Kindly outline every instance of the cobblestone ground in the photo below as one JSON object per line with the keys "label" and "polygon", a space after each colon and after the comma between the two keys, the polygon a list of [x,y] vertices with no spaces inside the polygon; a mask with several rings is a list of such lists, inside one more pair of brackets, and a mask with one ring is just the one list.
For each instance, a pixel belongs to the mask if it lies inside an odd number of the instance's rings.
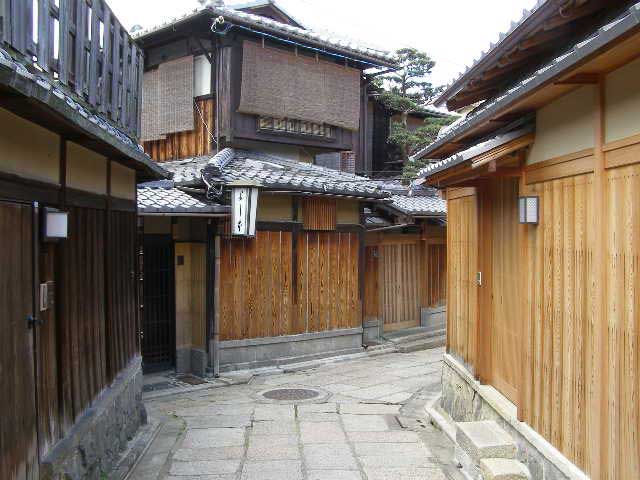
{"label": "cobblestone ground", "polygon": [[[129,478],[137,480],[160,479],[183,480],[291,480],[304,479],[313,480],[462,479],[453,462],[453,446],[446,436],[424,421],[424,404],[439,395],[442,348],[408,354],[390,354],[327,364],[304,371],[254,377],[248,384],[231,386],[175,395],[147,402],[147,408],[151,418],[162,423],[159,433]],[[268,388],[311,387],[323,392],[322,398],[314,403],[269,403],[259,395]]]}

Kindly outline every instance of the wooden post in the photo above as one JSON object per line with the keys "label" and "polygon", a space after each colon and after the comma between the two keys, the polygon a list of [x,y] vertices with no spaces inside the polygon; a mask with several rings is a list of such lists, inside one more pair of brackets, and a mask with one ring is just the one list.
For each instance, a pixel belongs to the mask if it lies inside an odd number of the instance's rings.
{"label": "wooden post", "polygon": [[590,294],[593,302],[593,313],[587,331],[587,351],[591,353],[586,357],[587,373],[586,438],[587,446],[586,459],[587,471],[593,480],[604,478],[608,455],[607,429],[605,427],[608,414],[607,393],[608,378],[607,355],[608,328],[604,311],[604,300],[607,296],[606,275],[606,232],[604,225],[606,206],[606,194],[605,160],[603,149],[605,134],[604,114],[605,94],[604,78],[600,77],[595,88],[594,170],[594,180],[593,197],[594,213],[593,278]]}
{"label": "wooden post", "polygon": [[[529,303],[531,297],[528,285],[529,258],[528,253],[528,237],[529,231],[527,225],[520,224],[518,231],[519,237],[518,241],[520,250],[521,259],[519,263],[520,271],[518,272],[519,278],[520,303],[521,333],[520,337],[521,341],[520,350],[520,384],[518,387],[518,395],[517,416],[519,421],[525,421],[528,417],[529,402],[531,387],[533,380],[529,366],[531,365],[532,336],[531,335],[531,319]],[[522,196],[527,193],[525,164],[526,162],[526,156],[523,151],[520,155],[521,172],[518,195]]]}
{"label": "wooden post", "polygon": [[213,316],[213,343],[211,352],[212,356],[211,362],[212,364],[214,377],[219,377],[219,355],[220,323],[220,278],[221,256],[221,239],[220,234],[216,234],[214,238],[214,270],[213,274],[214,278],[213,301],[213,307],[214,311]]}

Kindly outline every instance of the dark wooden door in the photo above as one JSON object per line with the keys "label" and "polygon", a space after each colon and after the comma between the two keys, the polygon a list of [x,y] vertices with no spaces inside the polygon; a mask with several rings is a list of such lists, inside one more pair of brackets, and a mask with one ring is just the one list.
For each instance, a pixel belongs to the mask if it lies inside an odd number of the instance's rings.
{"label": "dark wooden door", "polygon": [[36,430],[37,419],[35,399],[34,332],[29,326],[28,317],[33,314],[33,208],[29,205],[0,201],[0,237],[2,244],[0,252],[0,328],[2,343],[0,350],[0,478],[10,480],[34,479],[38,477],[38,442]]}
{"label": "dark wooden door", "polygon": [[172,238],[168,235],[145,235],[143,242],[143,313],[142,350],[144,370],[148,372],[170,368],[175,365],[175,290],[174,247]]}

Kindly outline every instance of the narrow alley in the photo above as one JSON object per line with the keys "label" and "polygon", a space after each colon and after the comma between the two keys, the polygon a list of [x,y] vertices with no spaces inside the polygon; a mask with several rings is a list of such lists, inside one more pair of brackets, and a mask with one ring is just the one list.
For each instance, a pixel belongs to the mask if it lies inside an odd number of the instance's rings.
{"label": "narrow alley", "polygon": [[252,377],[246,384],[214,388],[158,398],[145,402],[151,422],[161,422],[155,439],[130,476],[131,480],[164,479],[178,480],[285,479],[332,480],[461,479],[453,459],[453,445],[446,436],[425,421],[424,406],[439,395],[443,348],[408,354],[396,353],[325,364],[308,370]]}

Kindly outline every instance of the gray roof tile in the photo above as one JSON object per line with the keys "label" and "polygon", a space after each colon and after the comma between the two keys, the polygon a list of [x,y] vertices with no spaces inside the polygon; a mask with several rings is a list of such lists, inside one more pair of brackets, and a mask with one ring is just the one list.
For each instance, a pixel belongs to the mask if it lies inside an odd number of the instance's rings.
{"label": "gray roof tile", "polygon": [[257,181],[267,188],[314,193],[355,196],[366,198],[385,198],[390,195],[376,183],[368,178],[315,165],[254,151],[227,148],[214,156],[205,156],[161,164],[165,169],[174,174],[173,179],[176,185],[205,185],[201,175],[206,166],[206,178],[209,183],[227,184],[238,179]]}
{"label": "gray roof tile", "polygon": [[367,60],[373,61],[374,63],[381,62],[385,65],[395,64],[396,60],[395,54],[360,44],[348,39],[342,38],[334,34],[315,32],[311,30],[299,28],[264,17],[235,9],[231,6],[217,6],[208,4],[183,15],[146,29],[140,30],[131,35],[135,38],[140,38],[155,32],[172,26],[177,23],[191,19],[207,11],[213,16],[222,16],[227,20],[238,22],[269,32],[286,36],[288,39],[311,43],[326,47]]}
{"label": "gray roof tile", "polygon": [[420,196],[398,195],[392,195],[391,198],[392,201],[391,206],[396,209],[406,214],[418,216],[435,215],[445,215],[447,211],[446,206],[446,201],[436,196]]}
{"label": "gray roof tile", "polygon": [[138,213],[143,214],[163,213],[186,214],[228,213],[230,210],[228,206],[224,206],[214,202],[209,201],[203,196],[186,192],[175,187],[172,181],[166,182],[150,182],[146,184],[142,184],[138,186]]}

